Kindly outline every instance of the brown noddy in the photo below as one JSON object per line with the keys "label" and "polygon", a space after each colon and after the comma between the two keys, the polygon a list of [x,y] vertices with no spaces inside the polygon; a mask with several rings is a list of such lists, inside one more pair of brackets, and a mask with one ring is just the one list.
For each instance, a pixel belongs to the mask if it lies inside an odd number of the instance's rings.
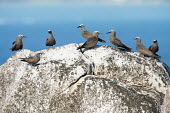
{"label": "brown noddy", "polygon": [[153,40],[153,44],[149,47],[149,50],[155,54],[156,54],[156,53],[159,49],[157,40]]}
{"label": "brown noddy", "polygon": [[121,47],[127,49],[125,50],[130,50],[132,49],[128,47],[121,42],[116,36],[116,31],[112,30],[111,30],[105,34],[109,34],[110,32],[110,42],[117,47]]}
{"label": "brown noddy", "polygon": [[17,35],[17,37],[16,41],[13,42],[12,44],[13,44],[12,48],[9,48],[13,51],[16,51],[22,49],[23,47],[22,38],[23,38],[27,37],[23,35]]}
{"label": "brown noddy", "polygon": [[136,48],[141,54],[149,56],[156,58],[161,58],[159,56],[155,55],[148,49],[143,45],[142,46],[141,39],[140,37],[137,37],[133,40],[136,40]]}
{"label": "brown noddy", "polygon": [[81,46],[76,49],[86,48],[89,49],[87,48],[91,48],[95,46],[96,46],[96,45],[98,41],[98,35],[101,34],[103,34],[98,31],[94,31],[92,37],[88,38],[86,42]]}
{"label": "brown noddy", "polygon": [[56,44],[56,42],[51,30],[48,30],[49,35],[46,41],[46,46],[52,46]]}
{"label": "brown noddy", "polygon": [[37,53],[36,55],[28,57],[29,58],[18,58],[22,60],[20,61],[23,61],[35,66],[40,60],[40,55],[45,53]]}
{"label": "brown noddy", "polygon": [[[76,28],[80,28],[81,35],[85,38],[87,39],[91,37],[92,37],[93,33],[90,32],[85,29],[85,25],[82,24],[80,25]],[[98,38],[98,41],[105,43],[107,42],[105,41],[100,38]]]}

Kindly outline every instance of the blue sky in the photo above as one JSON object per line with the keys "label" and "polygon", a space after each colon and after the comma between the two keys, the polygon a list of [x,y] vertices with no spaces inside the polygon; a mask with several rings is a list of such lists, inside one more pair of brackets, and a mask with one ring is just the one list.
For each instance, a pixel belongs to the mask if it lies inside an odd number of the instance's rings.
{"label": "blue sky", "polygon": [[[119,6],[111,5],[103,5],[99,4],[101,5],[89,6],[85,6],[77,5],[79,6],[73,5],[58,5],[50,6],[52,5],[44,6],[33,6],[25,5],[18,7],[2,7],[0,11],[1,15],[0,20],[0,25],[11,24],[32,24],[40,24],[45,22],[49,22],[61,21],[65,21],[65,22],[69,21],[73,21],[80,22],[84,20],[95,21],[105,20],[106,19],[110,21],[111,20],[131,20],[129,21],[138,20],[154,21],[159,20],[170,20],[169,9],[169,5],[163,5],[159,6],[155,5],[142,5],[144,6],[132,5]],[[49,7],[52,10],[48,10]],[[104,9],[106,10],[102,10],[101,7]]]}
{"label": "blue sky", "polygon": [[57,3],[63,2],[61,3],[66,2],[64,3],[69,2],[78,2],[83,3],[81,2],[93,3],[91,2],[98,3],[108,3],[106,2],[111,3],[158,3],[169,2],[169,0],[0,0],[0,2],[49,2],[50,3],[57,2],[55,3],[59,2]]}

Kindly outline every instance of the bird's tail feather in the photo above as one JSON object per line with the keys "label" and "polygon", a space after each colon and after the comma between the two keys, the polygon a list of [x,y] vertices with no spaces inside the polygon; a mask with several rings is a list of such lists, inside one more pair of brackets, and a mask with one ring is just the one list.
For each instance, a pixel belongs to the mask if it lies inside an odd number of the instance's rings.
{"label": "bird's tail feather", "polygon": [[98,41],[105,43],[106,43],[106,41],[102,39],[98,38]]}
{"label": "bird's tail feather", "polygon": [[12,49],[11,47],[10,50],[14,51],[13,47]]}
{"label": "bird's tail feather", "polygon": [[159,58],[158,59],[162,57],[156,54],[155,53],[153,57],[155,58]]}
{"label": "bird's tail feather", "polygon": [[18,58],[22,60],[19,61],[26,61],[25,58]]}
{"label": "bird's tail feather", "polygon": [[124,48],[128,50],[131,50],[133,48],[130,48],[124,45]]}

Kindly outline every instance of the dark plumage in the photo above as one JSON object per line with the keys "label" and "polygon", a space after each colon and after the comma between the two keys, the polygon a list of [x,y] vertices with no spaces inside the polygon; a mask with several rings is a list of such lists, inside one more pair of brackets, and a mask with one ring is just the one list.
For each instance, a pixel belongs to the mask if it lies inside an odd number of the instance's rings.
{"label": "dark plumage", "polygon": [[54,38],[51,30],[48,30],[49,35],[46,41],[46,46],[52,46],[56,44],[55,38]]}
{"label": "dark plumage", "polygon": [[141,38],[139,37],[137,37],[133,40],[136,40],[136,48],[141,54],[154,57],[157,58],[159,58],[159,56],[155,55],[148,49],[143,45],[141,43]]}
{"label": "dark plumage", "polygon": [[116,36],[116,32],[114,30],[111,30],[105,34],[111,33],[110,34],[110,42],[117,47],[121,47],[127,49],[125,50],[130,50],[132,49],[128,47],[121,42]]}
{"label": "dark plumage", "polygon": [[[82,36],[87,39],[91,37],[92,37],[93,33],[90,32],[86,30],[84,25],[82,24],[80,25],[76,28],[81,28],[81,32],[80,30]],[[105,41],[100,38],[98,38],[98,41],[105,43],[107,42]]]}
{"label": "dark plumage", "polygon": [[87,41],[81,46],[76,49],[87,48],[92,48],[92,47],[96,46],[96,45],[98,41],[98,35],[101,34],[99,31],[94,31],[92,37],[87,39]]}
{"label": "dark plumage", "polygon": [[155,54],[156,54],[156,51],[157,53],[159,49],[157,41],[158,40],[154,40],[153,43],[149,48],[149,50]]}
{"label": "dark plumage", "polygon": [[27,37],[22,35],[17,35],[17,37],[16,41],[13,42],[12,45],[13,43],[12,48],[9,48],[13,51],[16,51],[22,49],[23,47],[22,38],[23,38]]}
{"label": "dark plumage", "polygon": [[26,58],[20,58],[18,59],[22,59],[20,60],[28,63],[32,65],[33,65],[37,64],[40,60],[40,55],[44,53],[38,53],[34,56],[33,56]]}

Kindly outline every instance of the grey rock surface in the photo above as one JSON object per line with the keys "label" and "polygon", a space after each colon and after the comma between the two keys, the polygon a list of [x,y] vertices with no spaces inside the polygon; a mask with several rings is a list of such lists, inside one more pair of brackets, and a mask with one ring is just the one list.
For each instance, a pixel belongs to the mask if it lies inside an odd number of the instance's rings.
{"label": "grey rock surface", "polygon": [[[167,93],[168,85],[170,82],[169,74],[170,70],[165,64],[155,59],[147,57],[140,57],[139,53],[123,51],[109,46],[97,46],[94,48],[89,50],[85,50],[84,54],[77,50],[78,44],[70,44],[60,47],[52,48],[36,52],[33,52],[29,50],[22,50],[14,54],[7,62],[0,66],[0,113],[161,113],[165,95]],[[27,57],[31,54],[35,54],[39,52],[44,52],[38,66],[32,66],[24,62],[22,62],[17,58]]]}
{"label": "grey rock surface", "polygon": [[161,111],[161,113],[170,113],[170,85],[168,85],[167,90],[165,95],[164,100]]}

